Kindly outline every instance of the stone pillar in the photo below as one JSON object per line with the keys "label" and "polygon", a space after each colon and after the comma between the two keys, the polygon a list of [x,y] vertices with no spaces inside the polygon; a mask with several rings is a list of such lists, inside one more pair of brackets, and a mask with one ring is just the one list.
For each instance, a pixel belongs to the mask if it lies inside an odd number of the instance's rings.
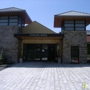
{"label": "stone pillar", "polygon": [[8,61],[8,63],[17,63],[18,61],[18,40],[15,36],[14,38],[14,34],[18,34],[20,31],[19,32],[19,27],[17,26],[0,26],[0,48],[2,49],[3,48],[5,54]]}
{"label": "stone pillar", "polygon": [[86,38],[87,34],[86,36],[86,31],[63,31],[64,35],[63,44],[63,63],[71,63],[71,46],[79,46],[79,63],[87,63],[87,43]]}

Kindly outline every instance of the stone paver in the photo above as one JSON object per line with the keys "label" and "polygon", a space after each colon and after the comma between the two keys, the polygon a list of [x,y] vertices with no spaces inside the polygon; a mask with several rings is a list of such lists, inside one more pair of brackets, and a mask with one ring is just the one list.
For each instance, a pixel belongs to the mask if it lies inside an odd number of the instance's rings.
{"label": "stone paver", "polygon": [[11,67],[9,67],[1,71],[0,72],[0,90],[84,90],[82,89],[82,85],[84,82],[89,83],[90,83],[90,64],[60,64],[52,62],[29,62],[27,63],[22,63],[14,65]]}

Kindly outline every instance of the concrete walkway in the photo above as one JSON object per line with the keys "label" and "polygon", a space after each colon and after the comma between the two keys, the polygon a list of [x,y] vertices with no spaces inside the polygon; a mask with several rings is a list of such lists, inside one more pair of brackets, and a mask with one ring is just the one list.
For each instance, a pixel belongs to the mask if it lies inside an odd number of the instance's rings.
{"label": "concrete walkway", "polygon": [[[11,67],[9,67],[1,71],[0,72],[0,90],[83,90],[83,83],[85,82],[90,85],[90,64],[61,64],[46,62],[30,62],[28,63],[23,63],[14,65]],[[84,89],[86,90],[90,90],[90,89]]]}

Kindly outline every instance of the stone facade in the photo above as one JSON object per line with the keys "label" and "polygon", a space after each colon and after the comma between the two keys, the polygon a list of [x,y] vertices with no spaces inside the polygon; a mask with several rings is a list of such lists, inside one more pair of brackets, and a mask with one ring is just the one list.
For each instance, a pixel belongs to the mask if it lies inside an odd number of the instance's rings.
{"label": "stone facade", "polygon": [[7,59],[8,63],[17,63],[18,61],[18,43],[19,43],[17,38],[13,36],[15,35],[14,34],[20,33],[20,28],[17,26],[0,26],[0,49],[4,48],[3,49]]}
{"label": "stone facade", "polygon": [[71,63],[71,46],[79,46],[79,63],[87,63],[87,43],[86,38],[87,34],[86,36],[86,31],[63,31],[64,35],[63,44],[63,63]]}

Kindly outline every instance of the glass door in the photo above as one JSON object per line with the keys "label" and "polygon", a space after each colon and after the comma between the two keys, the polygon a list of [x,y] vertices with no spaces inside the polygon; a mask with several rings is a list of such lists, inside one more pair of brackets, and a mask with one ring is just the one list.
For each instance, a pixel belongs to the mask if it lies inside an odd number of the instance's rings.
{"label": "glass door", "polygon": [[42,49],[41,52],[42,56],[42,60],[46,60],[47,62],[48,58],[48,46],[46,45],[42,45]]}
{"label": "glass door", "polygon": [[41,45],[39,44],[35,44],[34,47],[34,60],[40,60],[41,54]]}
{"label": "glass door", "polygon": [[71,63],[79,63],[79,46],[72,46],[71,49]]}

